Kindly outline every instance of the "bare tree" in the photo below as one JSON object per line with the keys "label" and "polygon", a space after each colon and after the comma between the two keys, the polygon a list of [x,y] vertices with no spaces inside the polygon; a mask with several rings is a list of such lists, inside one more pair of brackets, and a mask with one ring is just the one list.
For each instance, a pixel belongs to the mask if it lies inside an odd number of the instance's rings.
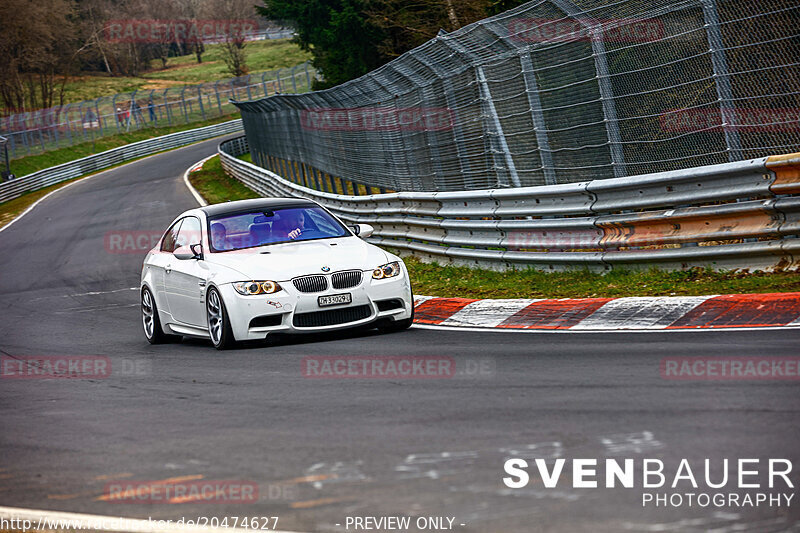
{"label": "bare tree", "polygon": [[74,64],[75,40],[74,12],[72,3],[67,0],[41,0],[34,2],[23,0],[3,0],[0,4],[0,18],[3,22],[0,40],[0,95],[6,107],[15,108],[20,110],[50,107],[63,99],[64,85],[71,68]]}
{"label": "bare tree", "polygon": [[252,0],[219,0],[214,4],[216,16],[231,23],[226,31],[222,45],[223,59],[230,73],[236,77],[246,75],[249,71],[246,62],[246,56],[245,51],[247,35],[242,27],[237,23],[244,20],[253,20],[257,14]]}

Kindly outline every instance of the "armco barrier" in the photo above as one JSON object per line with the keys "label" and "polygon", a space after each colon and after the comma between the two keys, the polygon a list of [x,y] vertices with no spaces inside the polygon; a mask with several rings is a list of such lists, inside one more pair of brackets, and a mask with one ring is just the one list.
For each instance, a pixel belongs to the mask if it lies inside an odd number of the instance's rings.
{"label": "armco barrier", "polygon": [[224,170],[264,196],[304,196],[322,203],[347,222],[372,224],[376,231],[369,241],[439,262],[501,269],[529,266],[546,270],[636,268],[682,269],[698,265],[718,269],[784,269],[800,267],[800,198],[779,193],[800,192],[800,153],[648,175],[561,185],[496,190],[432,193],[396,193],[360,196],[344,196],[307,188],[235,157],[249,151],[244,136],[220,144],[219,151]]}
{"label": "armco barrier", "polygon": [[19,197],[23,194],[119,164],[126,161],[222,135],[236,132],[242,130],[241,118],[219,124],[178,132],[133,143],[52,167],[0,184],[0,203]]}

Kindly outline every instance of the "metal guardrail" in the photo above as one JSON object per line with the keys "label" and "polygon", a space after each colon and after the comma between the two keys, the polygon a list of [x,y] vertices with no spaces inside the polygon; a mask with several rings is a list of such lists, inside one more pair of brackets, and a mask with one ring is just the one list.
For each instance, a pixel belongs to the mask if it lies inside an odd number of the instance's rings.
{"label": "metal guardrail", "polygon": [[800,197],[785,195],[800,192],[800,153],[632,177],[598,180],[573,184],[459,192],[425,193],[416,192],[350,196],[322,192],[299,184],[235,157],[249,151],[246,138],[241,137],[221,143],[218,151],[225,171],[262,195],[307,197],[322,203],[347,222],[373,224],[376,233],[368,241],[443,263],[502,269],[529,266],[545,270],[635,268],[682,269],[697,266],[725,269],[769,270],[800,266]]}
{"label": "metal guardrail", "polygon": [[237,119],[210,126],[178,132],[133,143],[52,167],[0,184],[0,203],[16,198],[24,194],[67,180],[75,178],[137,158],[222,135],[242,131],[241,119]]}

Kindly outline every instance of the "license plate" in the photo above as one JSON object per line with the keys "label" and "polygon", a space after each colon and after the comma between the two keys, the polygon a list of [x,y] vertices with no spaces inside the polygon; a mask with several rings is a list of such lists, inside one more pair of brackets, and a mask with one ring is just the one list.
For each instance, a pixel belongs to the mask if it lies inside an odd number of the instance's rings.
{"label": "license plate", "polygon": [[341,294],[325,296],[318,296],[318,306],[323,307],[337,305],[348,304],[352,302],[352,298],[350,293],[344,293],[346,294]]}

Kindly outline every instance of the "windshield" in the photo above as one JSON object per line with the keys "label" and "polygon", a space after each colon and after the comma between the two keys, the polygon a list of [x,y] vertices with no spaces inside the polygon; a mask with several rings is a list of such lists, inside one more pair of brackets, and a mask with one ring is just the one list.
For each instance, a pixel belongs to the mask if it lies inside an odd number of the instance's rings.
{"label": "windshield", "polygon": [[347,229],[323,209],[317,206],[309,206],[255,211],[214,217],[209,220],[209,239],[212,252],[221,252],[281,243],[342,237],[350,235]]}

